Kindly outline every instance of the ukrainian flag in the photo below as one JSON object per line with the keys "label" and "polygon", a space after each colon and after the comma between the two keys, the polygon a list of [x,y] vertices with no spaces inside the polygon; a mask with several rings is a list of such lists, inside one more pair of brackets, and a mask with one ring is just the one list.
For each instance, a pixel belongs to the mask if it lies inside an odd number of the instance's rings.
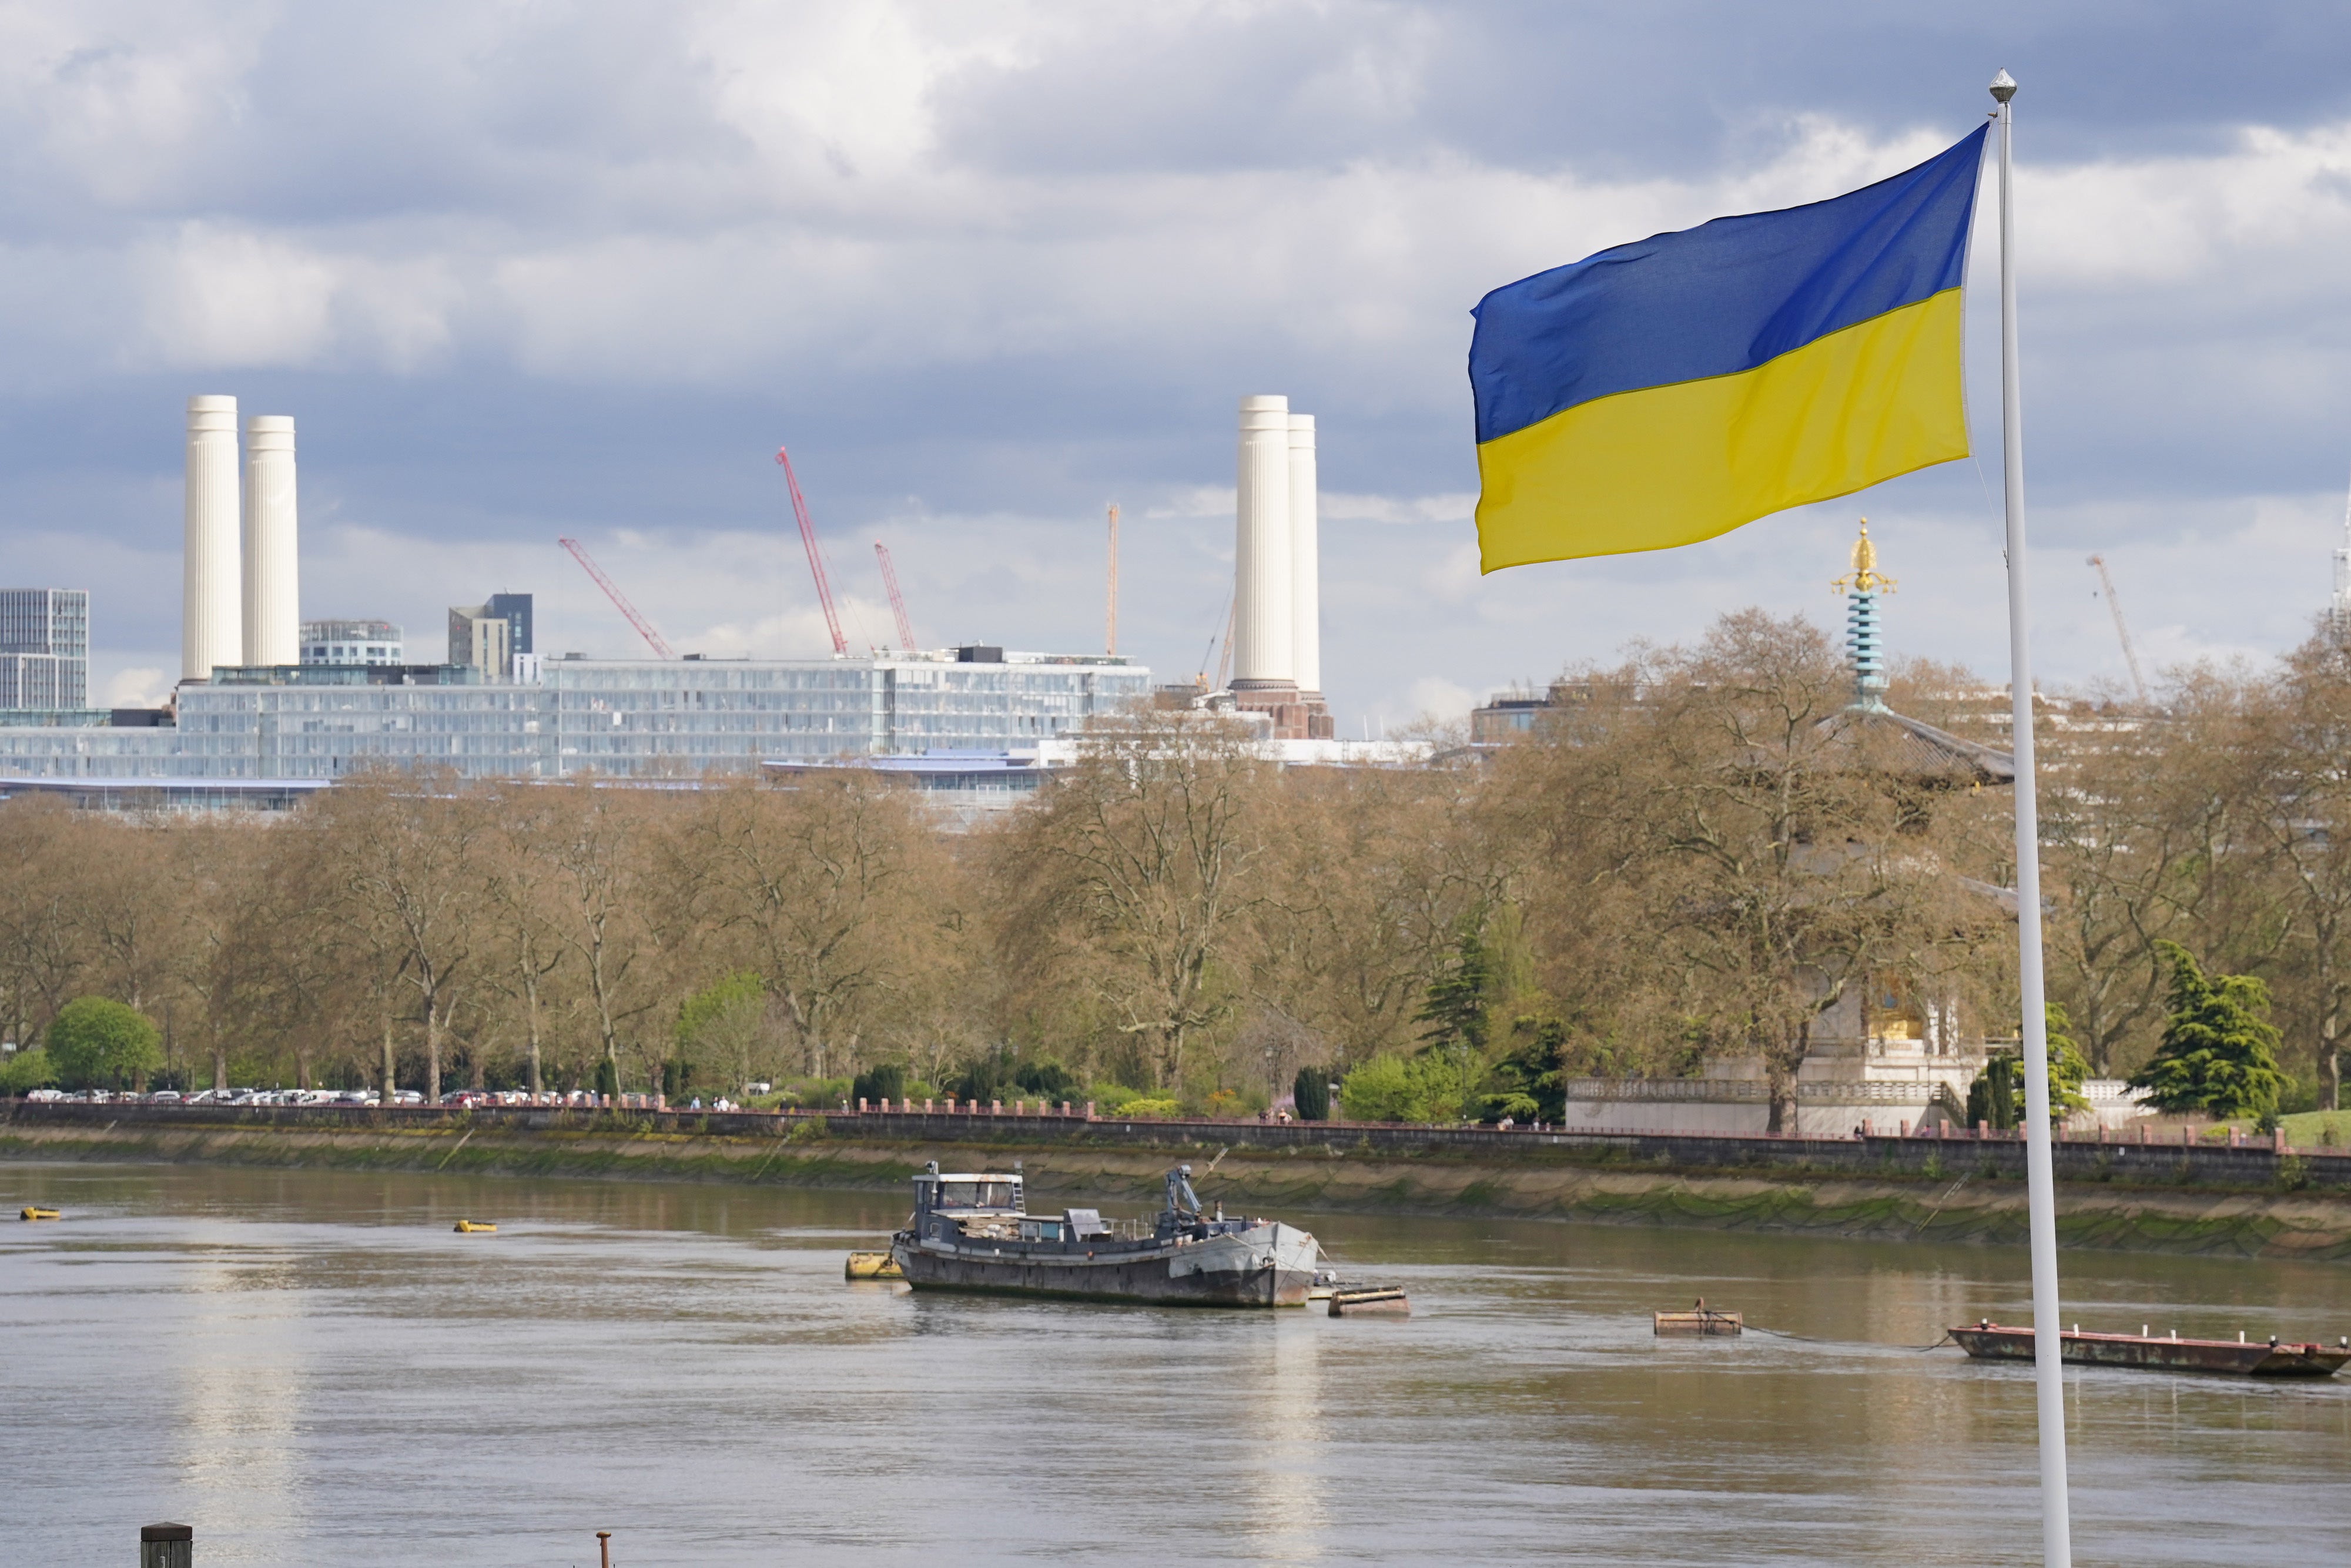
{"label": "ukrainian flag", "polygon": [[1984,137],[1981,128],[1934,160],[1865,189],[1805,207],[1726,218],[1610,249],[1492,291],[1479,305],[1469,367],[1476,401],[1481,493],[1477,516],[1483,571],[1538,561],[1673,548],[1714,537],[1774,511],[1850,493],[1889,477],[1969,455],[1961,377],[1961,287]]}

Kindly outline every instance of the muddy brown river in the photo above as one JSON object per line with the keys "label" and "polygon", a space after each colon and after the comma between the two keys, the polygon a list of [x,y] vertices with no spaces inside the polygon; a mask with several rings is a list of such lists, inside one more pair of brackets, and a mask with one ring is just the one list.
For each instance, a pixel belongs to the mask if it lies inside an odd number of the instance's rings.
{"label": "muddy brown river", "polygon": [[[905,1211],[901,1197],[624,1183],[0,1164],[0,1212],[53,1204],[66,1218],[0,1229],[0,1314],[6,1351],[0,1529],[11,1564],[134,1563],[141,1523],[193,1523],[197,1564],[593,1564],[601,1528],[619,1564],[1296,1563],[1980,1564],[2039,1562],[2031,1371],[1918,1348],[1979,1315],[2029,1322],[2023,1250],[1541,1223],[1296,1214],[1353,1272],[1410,1289],[1408,1322],[937,1297],[841,1281],[844,1250],[876,1244]],[[2076,1558],[2083,1563],[2340,1564],[2351,1552],[2351,1376],[2315,1385],[2082,1369],[2069,1375]],[[2066,1319],[2103,1329],[2332,1338],[2351,1331],[2351,1267],[2078,1252],[2065,1255]],[[1702,1295],[1788,1337],[1659,1341],[1646,1313]],[[496,1220],[495,1236],[454,1234],[458,1217]]]}

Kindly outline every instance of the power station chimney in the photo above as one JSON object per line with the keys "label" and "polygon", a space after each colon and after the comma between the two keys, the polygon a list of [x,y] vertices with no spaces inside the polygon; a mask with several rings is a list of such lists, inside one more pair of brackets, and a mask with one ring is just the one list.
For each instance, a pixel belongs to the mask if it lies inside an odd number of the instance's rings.
{"label": "power station chimney", "polygon": [[1292,676],[1303,698],[1311,704],[1321,699],[1319,616],[1318,491],[1315,421],[1311,415],[1292,413],[1288,421],[1288,493],[1291,565]]}
{"label": "power station chimney", "polygon": [[239,664],[244,657],[239,538],[239,486],[235,399],[225,395],[197,395],[188,402],[184,513],[183,638],[183,681],[208,681],[214,666]]}
{"label": "power station chimney", "polygon": [[1259,394],[1240,401],[1238,477],[1234,689],[1294,688],[1293,578],[1290,491],[1290,420],[1287,397]]}
{"label": "power station chimney", "polygon": [[292,417],[256,415],[246,420],[243,509],[242,663],[247,665],[295,664],[300,661],[297,490]]}

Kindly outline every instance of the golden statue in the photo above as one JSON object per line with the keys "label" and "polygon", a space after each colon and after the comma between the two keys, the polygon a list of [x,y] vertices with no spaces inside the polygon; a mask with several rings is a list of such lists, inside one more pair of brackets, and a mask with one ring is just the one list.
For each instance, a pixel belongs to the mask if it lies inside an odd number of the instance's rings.
{"label": "golden statue", "polygon": [[1865,517],[1860,520],[1859,537],[1852,549],[1851,559],[1852,571],[1846,576],[1832,581],[1833,590],[1840,594],[1848,591],[1886,593],[1896,591],[1896,580],[1876,571],[1875,548],[1867,534],[1867,521]]}

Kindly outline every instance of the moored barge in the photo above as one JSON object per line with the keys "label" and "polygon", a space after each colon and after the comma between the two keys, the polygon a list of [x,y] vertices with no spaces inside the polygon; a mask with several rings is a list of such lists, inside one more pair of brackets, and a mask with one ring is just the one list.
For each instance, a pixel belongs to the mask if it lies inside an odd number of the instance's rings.
{"label": "moored barge", "polygon": [[1032,1215],[1026,1211],[1022,1178],[1019,1174],[942,1174],[934,1161],[914,1180],[914,1210],[908,1228],[894,1234],[891,1252],[908,1284],[915,1290],[963,1291],[1135,1302],[1233,1307],[1303,1307],[1315,1282],[1320,1247],[1312,1234],[1278,1220],[1206,1211],[1191,1187],[1189,1166],[1179,1166],[1166,1174],[1166,1203],[1148,1229],[1122,1237],[1092,1209],[1068,1208],[1058,1214]]}
{"label": "moored barge", "polygon": [[[2207,1372],[2270,1377],[2329,1377],[2351,1359],[2351,1340],[2331,1346],[2310,1343],[2224,1341],[2075,1332],[2060,1333],[2061,1359],[2068,1364],[2152,1370]],[[1972,1358],[2032,1362],[2036,1350],[2032,1328],[1999,1325],[1987,1319],[1974,1325],[1951,1329],[1950,1335]]]}

